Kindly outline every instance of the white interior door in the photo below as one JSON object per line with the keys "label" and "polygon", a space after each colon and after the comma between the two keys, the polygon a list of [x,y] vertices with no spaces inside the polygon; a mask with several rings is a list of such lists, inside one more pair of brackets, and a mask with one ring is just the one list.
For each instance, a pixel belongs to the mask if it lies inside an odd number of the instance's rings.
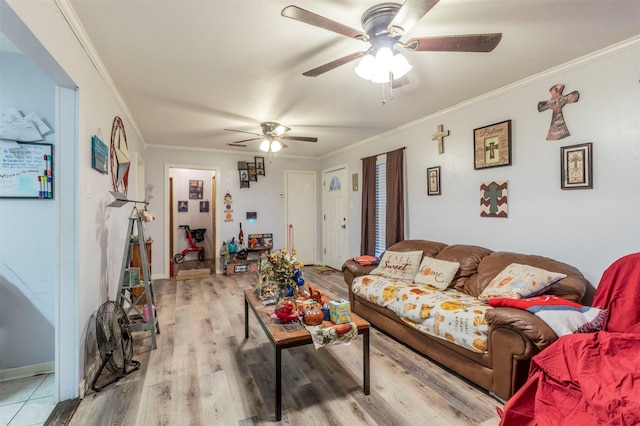
{"label": "white interior door", "polygon": [[287,171],[285,175],[286,185],[286,226],[285,235],[289,236],[286,247],[290,250],[294,247],[298,260],[304,264],[317,264],[317,258],[317,173],[312,171]]}
{"label": "white interior door", "polygon": [[340,270],[346,258],[347,246],[347,192],[348,188],[346,167],[323,172],[324,226],[323,224],[324,247],[324,263],[328,266]]}

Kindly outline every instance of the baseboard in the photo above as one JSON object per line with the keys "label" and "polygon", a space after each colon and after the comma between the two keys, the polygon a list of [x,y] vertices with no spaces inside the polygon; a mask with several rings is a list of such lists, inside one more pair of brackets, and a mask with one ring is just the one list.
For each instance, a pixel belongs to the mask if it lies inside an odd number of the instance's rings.
{"label": "baseboard", "polygon": [[55,365],[54,361],[47,362],[41,363],[18,367],[8,369],[0,370],[0,382],[25,378],[34,376],[42,374],[47,374],[55,372]]}

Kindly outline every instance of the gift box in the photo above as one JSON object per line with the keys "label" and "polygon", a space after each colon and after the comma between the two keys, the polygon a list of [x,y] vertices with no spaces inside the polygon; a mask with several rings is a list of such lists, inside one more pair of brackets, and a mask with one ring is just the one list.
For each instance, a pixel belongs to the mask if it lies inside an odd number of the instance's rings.
{"label": "gift box", "polygon": [[336,324],[348,323],[352,321],[351,317],[350,304],[347,300],[339,300],[335,301],[329,301],[329,315],[332,322]]}

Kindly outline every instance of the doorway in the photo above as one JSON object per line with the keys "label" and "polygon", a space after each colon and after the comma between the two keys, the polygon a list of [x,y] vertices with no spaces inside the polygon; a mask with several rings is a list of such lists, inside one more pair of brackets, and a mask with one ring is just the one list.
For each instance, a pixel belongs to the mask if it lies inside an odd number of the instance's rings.
{"label": "doorway", "polygon": [[[218,246],[219,224],[217,205],[217,182],[220,171],[216,168],[205,168],[197,166],[181,165],[166,165],[165,169],[167,188],[167,204],[166,208],[168,218],[165,231],[165,254],[171,263],[174,255],[189,247],[189,242],[185,231],[180,225],[187,225],[193,229],[205,229],[204,240],[195,244],[205,248],[205,258],[212,266],[212,271],[217,270],[216,259]],[[193,251],[186,254],[185,261],[198,260],[198,254]],[[168,265],[170,271],[172,265]]]}
{"label": "doorway", "polygon": [[323,247],[324,261],[325,265],[335,269],[340,270],[346,258],[348,244],[347,237],[347,193],[348,187],[346,167],[341,167],[323,172]]}

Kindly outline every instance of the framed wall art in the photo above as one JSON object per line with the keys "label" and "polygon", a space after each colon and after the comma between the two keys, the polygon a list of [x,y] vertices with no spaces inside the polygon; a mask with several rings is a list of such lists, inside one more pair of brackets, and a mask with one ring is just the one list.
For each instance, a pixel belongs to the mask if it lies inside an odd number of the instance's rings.
{"label": "framed wall art", "polygon": [[199,204],[200,212],[208,213],[209,211],[209,201],[200,201]]}
{"label": "framed wall art", "polygon": [[265,168],[264,157],[254,157],[255,164],[256,170],[257,175],[261,176],[265,176]]}
{"label": "framed wall art", "polygon": [[249,181],[252,181],[257,182],[257,173],[256,164],[254,163],[248,163],[248,169],[249,177]]}
{"label": "framed wall art", "polygon": [[189,180],[189,199],[202,199],[203,197],[203,181],[201,180]]}
{"label": "framed wall art", "polygon": [[238,170],[247,170],[248,168],[248,163],[245,161],[239,161],[238,160],[237,165]]}
{"label": "framed wall art", "polygon": [[481,209],[480,216],[485,217],[508,218],[508,181],[492,181],[490,182],[482,182],[480,189],[480,203]]}
{"label": "framed wall art", "polygon": [[427,195],[431,196],[432,195],[441,195],[440,184],[440,165],[435,167],[427,168],[427,182],[428,180],[427,189]]}
{"label": "framed wall art", "polygon": [[480,169],[494,167],[511,165],[512,160],[511,153],[511,120],[507,120],[502,122],[479,128],[474,129],[474,169]]}
{"label": "framed wall art", "polygon": [[178,201],[178,212],[188,212],[188,201],[184,200],[186,201]]}
{"label": "framed wall art", "polygon": [[592,142],[583,144],[561,147],[561,189],[593,189],[592,162]]}

